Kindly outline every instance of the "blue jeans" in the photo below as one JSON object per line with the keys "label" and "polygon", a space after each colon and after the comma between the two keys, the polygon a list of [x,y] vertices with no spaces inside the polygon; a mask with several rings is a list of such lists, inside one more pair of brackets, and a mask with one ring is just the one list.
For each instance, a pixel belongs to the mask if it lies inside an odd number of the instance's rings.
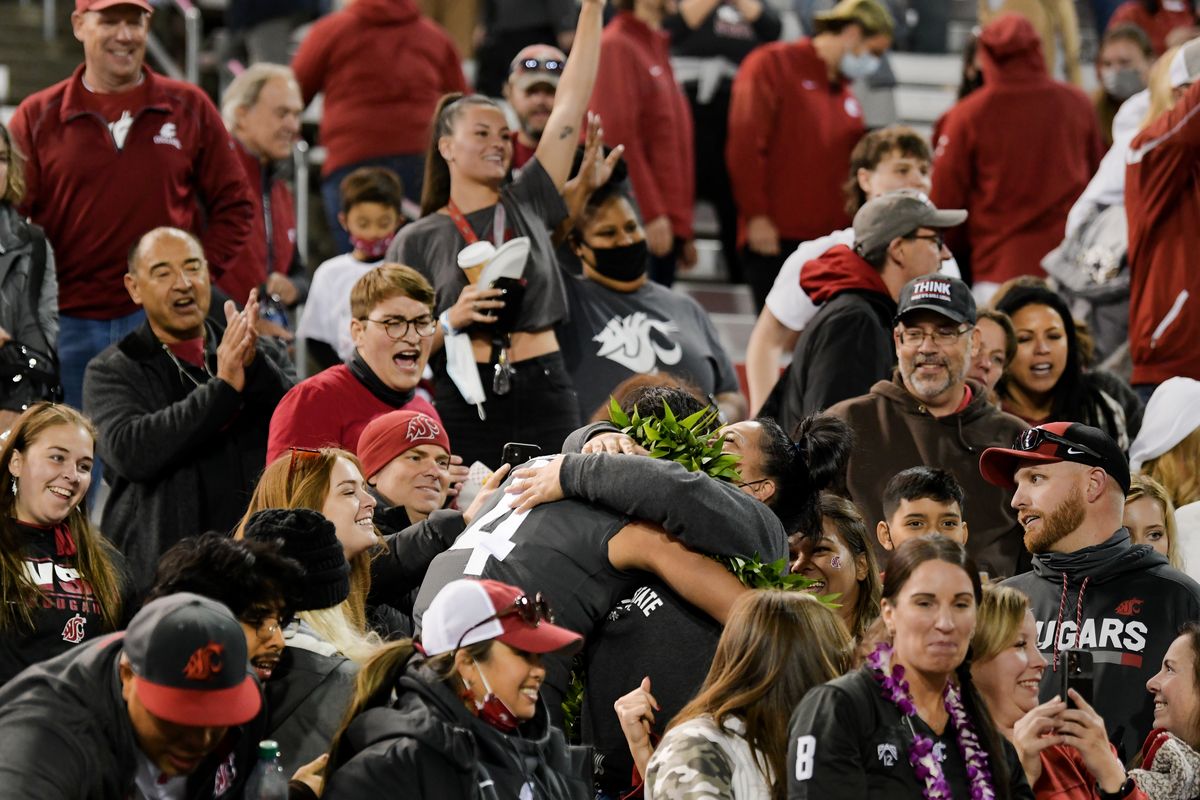
{"label": "blue jeans", "polygon": [[[83,382],[85,370],[89,361],[105,349],[140,327],[145,318],[144,310],[139,310],[130,315],[109,320],[94,320],[60,315],[59,322],[58,355],[65,402],[78,409],[83,409]],[[102,465],[97,457],[93,467],[91,485],[88,495],[89,506],[93,503],[102,479]]]}
{"label": "blue jeans", "polygon": [[348,232],[338,222],[338,215],[341,210],[340,182],[348,175],[356,169],[369,166],[386,167],[396,173],[401,181],[405,197],[419,205],[423,181],[425,159],[423,154],[387,156],[367,160],[339,168],[323,178],[321,190],[323,203],[334,244],[336,254],[350,253],[351,249]]}

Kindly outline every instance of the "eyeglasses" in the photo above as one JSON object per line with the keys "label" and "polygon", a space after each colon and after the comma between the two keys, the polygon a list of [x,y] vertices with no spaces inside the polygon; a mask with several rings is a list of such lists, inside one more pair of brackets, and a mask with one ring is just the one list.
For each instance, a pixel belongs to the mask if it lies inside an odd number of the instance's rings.
{"label": "eyeglasses", "polygon": [[565,66],[565,62],[556,58],[534,58],[530,57],[523,60],[516,66],[526,71],[541,71],[553,73],[558,73],[562,72]]}
{"label": "eyeglasses", "polygon": [[1042,444],[1051,443],[1067,447],[1069,451],[1073,450],[1103,461],[1104,457],[1094,450],[1082,444],[1070,440],[1041,428],[1031,428],[1017,435],[1014,441],[1013,449],[1021,451],[1036,451]]}
{"label": "eyeglasses", "polygon": [[460,649],[465,638],[472,631],[494,620],[498,620],[514,615],[519,616],[524,623],[531,627],[537,627],[540,622],[544,621],[551,624],[554,622],[554,616],[542,593],[537,592],[531,600],[528,595],[521,595],[516,598],[511,605],[493,615],[488,617],[464,631],[456,645],[455,650]]}
{"label": "eyeglasses", "polygon": [[968,326],[956,329],[942,328],[927,332],[924,328],[906,328],[900,331],[899,336],[901,343],[908,346],[920,346],[928,337],[938,346],[949,346],[955,344],[963,334],[972,329]]}
{"label": "eyeglasses", "polygon": [[386,336],[394,341],[400,340],[406,337],[410,328],[414,328],[419,337],[428,337],[433,335],[436,329],[436,321],[432,315],[427,314],[411,319],[400,317],[395,317],[382,320],[361,317],[361,321],[383,325]]}
{"label": "eyeglasses", "polygon": [[298,462],[319,457],[322,451],[316,449],[297,447],[289,447],[289,463],[286,481],[286,496],[291,499],[293,492],[293,483]]}
{"label": "eyeglasses", "polygon": [[275,634],[280,632],[292,622],[292,615],[274,612],[259,612],[251,611],[240,617],[243,623],[254,628],[258,637],[262,641],[269,641]]}
{"label": "eyeglasses", "polygon": [[752,487],[761,484],[770,480],[770,478],[764,478],[751,481],[741,482],[734,485],[739,488]]}
{"label": "eyeglasses", "polygon": [[914,233],[902,238],[933,241],[939,251],[941,250],[944,245],[944,238],[941,232],[931,234],[919,235]]}

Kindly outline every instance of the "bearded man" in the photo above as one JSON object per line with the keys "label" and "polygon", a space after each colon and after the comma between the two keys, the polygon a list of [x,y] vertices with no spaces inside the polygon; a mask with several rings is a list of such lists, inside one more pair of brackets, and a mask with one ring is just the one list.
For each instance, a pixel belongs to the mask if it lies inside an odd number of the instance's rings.
{"label": "bearded man", "polygon": [[1123,763],[1134,755],[1152,724],[1154,709],[1142,689],[1156,671],[1182,623],[1200,618],[1200,585],[1173,567],[1148,545],[1133,545],[1122,523],[1125,497],[1130,487],[1130,472],[1118,444],[1102,430],[1077,423],[1057,422],[1030,429],[1019,435],[1011,448],[989,448],[980,458],[980,472],[990,483],[1014,492],[1011,503],[1025,531],[1024,542],[1033,557],[1032,570],[1004,582],[1028,595],[1037,626],[1037,645],[1047,661],[1039,696],[1044,703],[1060,693],[1067,648],[1086,649],[1093,665],[1092,705],[1105,721],[1107,733]]}

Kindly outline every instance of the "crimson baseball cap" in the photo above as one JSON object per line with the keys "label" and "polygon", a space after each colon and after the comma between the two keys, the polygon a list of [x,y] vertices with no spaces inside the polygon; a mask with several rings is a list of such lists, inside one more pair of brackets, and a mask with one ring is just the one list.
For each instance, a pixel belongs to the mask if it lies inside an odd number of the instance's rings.
{"label": "crimson baseball cap", "polygon": [[191,593],[176,593],[155,600],[145,605],[132,619],[124,636],[123,649],[134,674],[133,680],[140,702],[154,716],[176,724],[199,727],[223,727],[241,725],[256,717],[262,707],[262,697],[257,681],[249,669],[246,636],[238,620],[228,608],[219,602]]}
{"label": "crimson baseball cap", "polygon": [[556,88],[564,70],[567,57],[560,49],[551,45],[535,44],[526,47],[520,51],[510,64],[509,81],[514,88],[523,91],[534,85],[547,84]]}
{"label": "crimson baseball cap", "polygon": [[396,410],[375,418],[364,429],[360,436],[356,450],[362,469],[362,474],[369,479],[378,473],[396,457],[421,444],[432,444],[442,447],[447,453],[451,452],[448,434],[443,426],[433,418],[417,411]]}
{"label": "crimson baseball cap", "polygon": [[1128,464],[1120,448],[1114,440],[1102,430],[1078,423],[1056,422],[1029,429],[1019,434],[1011,448],[987,448],[980,457],[980,472],[988,482],[1006,489],[1015,490],[1014,472],[1025,462],[1052,463],[1066,461],[1102,468],[1128,495],[1131,481]]}
{"label": "crimson baseball cap", "polygon": [[98,11],[117,6],[124,5],[128,5],[137,7],[148,13],[153,13],[153,6],[146,0],[76,0],[75,5],[76,12]]}
{"label": "crimson baseball cap", "polygon": [[421,646],[427,656],[434,656],[454,651],[461,647],[493,639],[503,642],[518,650],[530,653],[575,652],[583,642],[580,635],[553,623],[553,616],[540,594],[531,597],[517,587],[492,580],[459,579],[449,583],[439,591],[422,617]]}

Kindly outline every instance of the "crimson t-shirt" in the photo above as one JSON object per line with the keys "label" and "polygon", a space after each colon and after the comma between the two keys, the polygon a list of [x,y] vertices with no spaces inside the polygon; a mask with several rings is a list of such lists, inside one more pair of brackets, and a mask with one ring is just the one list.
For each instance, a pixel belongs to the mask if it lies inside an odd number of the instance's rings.
{"label": "crimson t-shirt", "polygon": [[86,108],[104,119],[119,150],[123,147],[125,137],[137,111],[148,105],[148,85],[144,79],[138,86],[128,91],[113,94],[93,92],[84,85],[85,91],[80,94],[84,99],[83,103]]}

